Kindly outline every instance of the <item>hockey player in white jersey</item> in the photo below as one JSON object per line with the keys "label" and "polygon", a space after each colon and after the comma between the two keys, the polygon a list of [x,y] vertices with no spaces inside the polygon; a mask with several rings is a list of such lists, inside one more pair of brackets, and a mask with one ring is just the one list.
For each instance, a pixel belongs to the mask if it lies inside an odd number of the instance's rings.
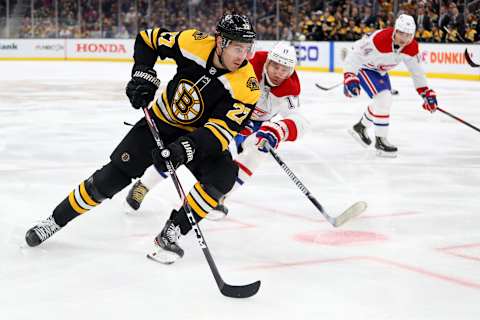
{"label": "hockey player in white jersey", "polygon": [[[295,48],[287,43],[281,41],[270,51],[257,51],[250,61],[260,84],[261,96],[247,125],[235,138],[235,143],[230,144],[230,149],[239,168],[237,179],[234,187],[230,193],[237,189],[248,180],[256,169],[268,155],[267,144],[276,149],[281,141],[295,141],[304,134],[308,127],[308,122],[299,112],[300,81],[294,68],[297,62]],[[131,213],[138,210],[147,192],[168,176],[164,172],[158,172],[153,166],[148,168],[143,177],[134,184],[127,195],[126,202],[127,211]],[[224,217],[228,212],[222,201],[217,208],[209,213],[207,217],[214,220]],[[279,119],[274,121],[274,117]]]}
{"label": "hockey player in white jersey", "polygon": [[436,93],[428,87],[426,78],[420,64],[418,44],[414,38],[415,32],[415,23],[413,17],[402,13],[396,20],[394,28],[386,28],[378,31],[355,42],[352,50],[345,61],[344,72],[344,94],[348,97],[359,96],[361,86],[372,100],[359,122],[355,124],[350,132],[355,139],[361,143],[364,147],[368,147],[372,142],[367,132],[367,128],[374,126],[375,136],[375,147],[379,156],[396,157],[398,148],[389,143],[387,139],[389,126],[390,110],[392,102],[391,86],[388,71],[394,68],[403,61],[411,74],[417,92],[424,99],[423,108],[433,113],[437,107]]}

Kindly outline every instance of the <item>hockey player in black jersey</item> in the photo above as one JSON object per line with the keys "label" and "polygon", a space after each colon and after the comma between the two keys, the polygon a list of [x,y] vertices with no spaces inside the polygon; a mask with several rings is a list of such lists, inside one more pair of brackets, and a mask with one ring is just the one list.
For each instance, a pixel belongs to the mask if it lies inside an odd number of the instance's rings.
{"label": "hockey player in black jersey", "polygon": [[[148,105],[164,142],[169,152],[161,152],[156,145],[144,118],[137,122],[112,153],[109,162],[77,186],[54,210],[52,215],[26,232],[26,241],[30,247],[37,246],[50,237],[73,219],[88,211],[114,195],[130,184],[133,178],[141,177],[146,169],[153,163],[159,171],[167,172],[164,155],[169,154],[168,158],[176,168],[184,164],[198,180],[187,196],[187,202],[198,222],[202,219],[234,185],[238,169],[227,150],[229,144],[249,119],[260,94],[258,82],[253,69],[246,58],[252,50],[256,34],[248,18],[237,14],[225,14],[218,22],[215,35],[211,36],[194,29],[172,32],[159,28],[141,31],[135,41],[132,78],[127,85],[126,92],[133,107],[138,109]],[[163,231],[155,238],[155,243],[174,260],[184,254],[177,242],[179,237],[188,233],[191,228],[184,208],[172,211]],[[155,96],[160,82],[153,67],[158,57],[174,59],[177,65],[177,72],[160,95]]]}

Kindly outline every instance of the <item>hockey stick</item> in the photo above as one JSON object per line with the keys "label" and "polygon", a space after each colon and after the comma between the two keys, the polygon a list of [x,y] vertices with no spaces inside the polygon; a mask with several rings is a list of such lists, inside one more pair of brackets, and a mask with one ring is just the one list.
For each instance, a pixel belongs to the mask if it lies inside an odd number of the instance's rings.
{"label": "hockey stick", "polygon": [[340,86],[343,85],[343,82],[339,83],[338,83],[333,86],[329,87],[325,87],[320,85],[317,83],[315,84],[317,88],[322,89],[320,90],[328,91]]}
{"label": "hockey stick", "polygon": [[470,54],[469,54],[467,49],[465,49],[464,56],[465,54],[465,58],[467,62],[471,67],[476,68],[480,67],[480,64],[475,63],[471,58]]}
{"label": "hockey stick", "polygon": [[[246,298],[255,295],[259,290],[261,282],[259,281],[246,285],[238,286],[230,285],[224,282],[218,270],[201,231],[195,220],[195,219],[188,205],[184,191],[173,166],[170,160],[166,160],[166,165],[171,178],[182,201],[182,204],[195,234],[198,242],[203,252],[220,291],[225,296],[235,298]],[[164,144],[160,137],[158,129],[155,123],[151,117],[148,108],[144,107],[143,109],[146,121],[159,149],[164,149]]]}
{"label": "hockey stick", "polygon": [[[342,82],[343,83],[338,83],[335,85],[330,87],[326,87],[322,86],[321,85],[317,83],[315,84],[317,88],[318,88],[325,91],[329,91],[337,87],[338,87],[344,83]],[[399,93],[399,91],[395,89],[391,89],[392,96],[393,95],[398,95]]]}
{"label": "hockey stick", "polygon": [[355,217],[359,215],[366,210],[367,206],[367,202],[361,201],[357,202],[351,206],[337,217],[333,217],[326,213],[322,206],[304,185],[288,167],[270,145],[266,144],[267,147],[270,153],[276,161],[282,168],[302,192],[314,205],[331,225],[335,227],[339,227],[348,221]]}
{"label": "hockey stick", "polygon": [[437,110],[445,114],[462,123],[479,132],[480,132],[480,129],[471,124],[460,118],[444,110],[439,107],[437,107]]}

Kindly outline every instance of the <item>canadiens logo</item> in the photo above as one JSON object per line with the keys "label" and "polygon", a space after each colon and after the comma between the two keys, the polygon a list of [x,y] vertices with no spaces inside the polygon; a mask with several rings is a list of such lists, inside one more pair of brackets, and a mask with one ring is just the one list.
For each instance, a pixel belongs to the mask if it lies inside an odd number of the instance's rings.
{"label": "canadiens logo", "polygon": [[250,77],[247,81],[247,87],[252,91],[260,90],[259,86],[258,81],[255,77]]}
{"label": "canadiens logo", "polygon": [[195,31],[193,35],[194,39],[196,40],[200,40],[204,39],[208,37],[208,34],[198,31]]}

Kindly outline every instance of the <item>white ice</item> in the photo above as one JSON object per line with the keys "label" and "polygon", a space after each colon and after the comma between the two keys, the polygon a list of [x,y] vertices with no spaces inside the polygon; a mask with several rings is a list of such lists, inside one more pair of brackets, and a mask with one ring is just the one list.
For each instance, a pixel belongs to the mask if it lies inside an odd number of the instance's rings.
{"label": "white ice", "polygon": [[[122,121],[135,122],[142,113],[132,109],[124,93],[132,65],[125,63],[45,62],[0,62],[0,87],[0,319],[293,319],[414,320],[480,319],[480,133],[439,112],[430,114],[424,110],[409,78],[392,78],[393,87],[400,90],[391,112],[390,141],[400,149],[397,159],[376,158],[373,149],[364,149],[346,132],[360,117],[369,101],[365,95],[355,100],[344,99],[341,87],[326,93],[313,86],[315,82],[328,86],[341,81],[341,74],[300,72],[303,89],[301,99],[303,110],[312,123],[312,132],[299,143],[282,145],[278,153],[333,217],[356,201],[363,200],[370,206],[363,215],[337,229],[330,226],[272,158],[260,168],[250,183],[227,201],[230,216],[222,222],[203,221],[201,227],[225,282],[240,285],[261,279],[262,285],[257,296],[242,300],[223,297],[219,292],[201,250],[192,235],[182,239],[185,257],[173,265],[165,266],[146,259],[154,237],[161,229],[172,208],[180,204],[171,182],[167,181],[149,194],[138,217],[124,215],[122,204],[128,188],[97,208],[75,220],[39,247],[27,248],[24,241],[25,232],[37,221],[50,215],[55,206],[80,182],[108,161],[109,154],[129,129]],[[440,107],[480,127],[480,82],[430,79],[429,84],[437,91]],[[165,82],[174,72],[174,66],[156,66]],[[193,179],[183,168],[179,175],[187,190]]]}

